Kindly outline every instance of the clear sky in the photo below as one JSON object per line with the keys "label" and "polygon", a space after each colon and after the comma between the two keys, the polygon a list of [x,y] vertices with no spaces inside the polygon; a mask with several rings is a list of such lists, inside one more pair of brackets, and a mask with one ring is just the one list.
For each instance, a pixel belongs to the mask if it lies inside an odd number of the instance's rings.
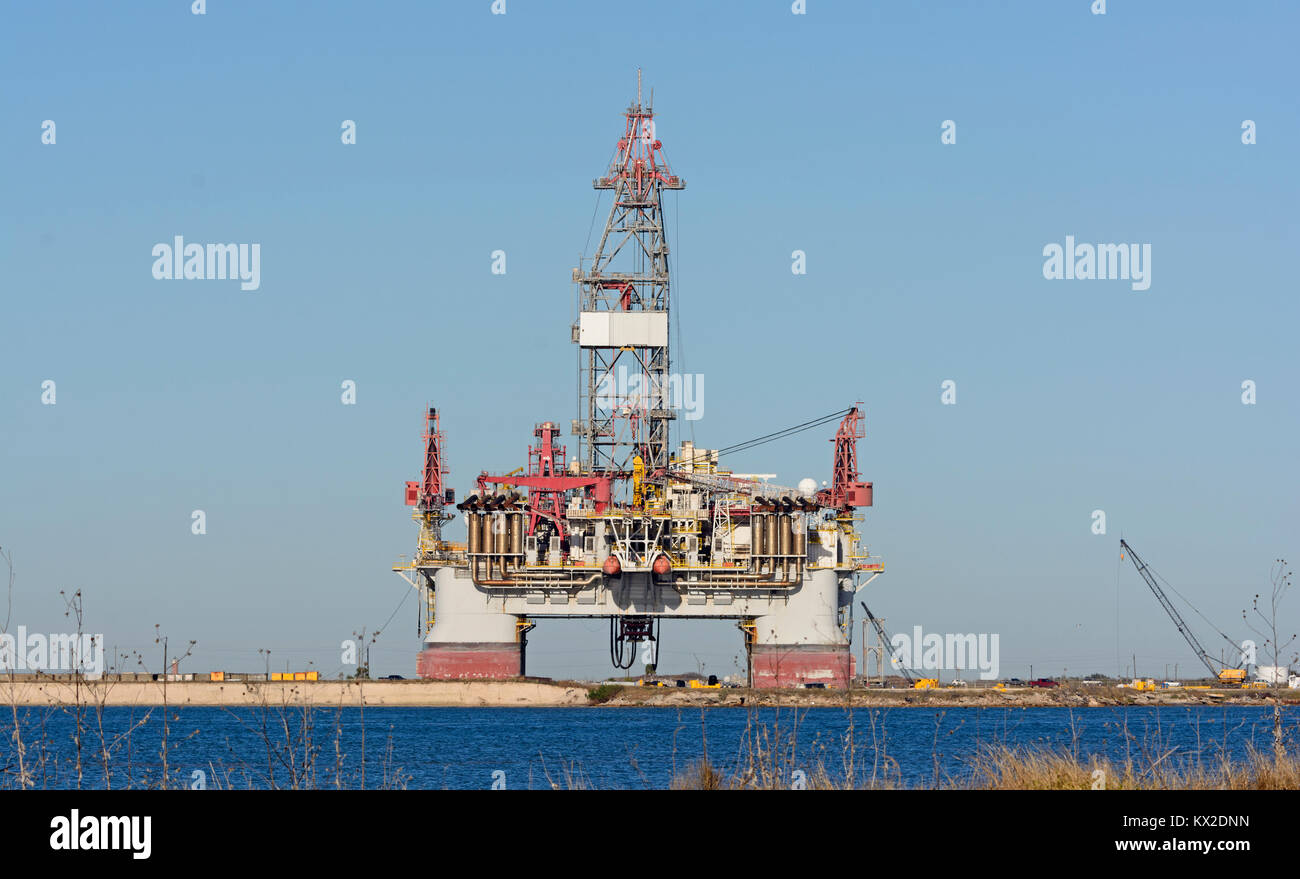
{"label": "clear sky", "polygon": [[[0,544],[16,557],[12,625],[65,632],[59,589],[84,591],[87,627],[121,649],[147,650],[156,669],[155,623],[177,644],[199,642],[187,669],[260,670],[263,660],[339,672],[339,642],[398,613],[372,653],[375,672],[413,674],[418,643],[413,593],[388,568],[416,541],[401,483],[419,477],[423,406],[442,409],[452,483],[463,495],[477,472],[521,466],[534,423],[576,415],[571,270],[590,233],[596,177],[608,160],[642,66],[668,157],[689,185],[668,207],[682,338],[673,366],[705,377],[704,417],[692,424],[698,444],[721,447],[865,401],[862,474],[876,486],[864,533],[887,569],[863,594],[893,630],[999,633],[1003,674],[1117,672],[1135,655],[1144,675],[1196,660],[1118,549],[1120,533],[1221,629],[1248,638],[1240,616],[1278,556],[1299,558],[1297,491],[1297,119],[1294,3],[1110,2],[1103,17],[1084,0],[977,3],[807,2],[807,15],[792,15],[789,2],[507,3],[507,15],[491,15],[489,3],[207,2],[206,16],[169,2],[5,4],[0,13],[0,452]],[[191,242],[260,243],[261,289],[244,293],[234,281],[155,281],[151,248],[179,234]],[[1123,280],[1045,280],[1043,247],[1078,242],[1151,244],[1151,287],[1139,293]],[[608,675],[605,621],[542,623],[529,642],[529,672],[559,677]],[[741,639],[729,622],[666,625],[663,669],[734,673]],[[760,447],[732,461],[739,470],[830,479],[830,430]],[[1300,627],[1300,594],[1285,609],[1288,632]],[[342,381],[356,381],[357,405],[340,403]],[[791,274],[793,250],[807,252],[807,274]],[[341,122],[356,121],[356,145],[341,144]],[[940,403],[942,381],[956,382],[957,404]],[[206,512],[207,534],[190,533],[194,509]],[[1242,144],[1242,120],[1255,121],[1257,144]],[[956,122],[956,144],[940,143],[944,119]],[[496,249],[507,251],[507,273],[490,273]],[[56,381],[56,404],[42,404],[43,381]],[[56,143],[42,144],[42,121],[56,122]],[[1091,533],[1096,509],[1106,511],[1106,535]],[[1256,382],[1257,403],[1242,404],[1244,380]]]}

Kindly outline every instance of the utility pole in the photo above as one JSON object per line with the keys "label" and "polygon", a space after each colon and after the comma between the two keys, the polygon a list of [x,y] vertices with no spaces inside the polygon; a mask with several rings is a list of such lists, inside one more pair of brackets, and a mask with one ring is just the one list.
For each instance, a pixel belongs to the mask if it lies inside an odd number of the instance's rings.
{"label": "utility pole", "polygon": [[862,661],[862,674],[865,680],[868,678],[868,671],[867,656],[868,652],[867,637],[867,631],[868,621],[864,618],[862,621],[862,643],[861,647]]}
{"label": "utility pole", "polygon": [[[865,615],[863,622],[863,657],[862,674],[864,678],[868,678],[867,653],[868,649],[875,655],[877,664],[877,677],[880,685],[883,689],[885,682],[885,675],[884,660],[887,654],[892,658],[892,652],[886,653],[886,640],[883,627],[884,618],[873,617],[866,605],[861,602]],[[876,645],[869,648],[866,643],[866,627],[868,622],[872,622],[876,629]]]}

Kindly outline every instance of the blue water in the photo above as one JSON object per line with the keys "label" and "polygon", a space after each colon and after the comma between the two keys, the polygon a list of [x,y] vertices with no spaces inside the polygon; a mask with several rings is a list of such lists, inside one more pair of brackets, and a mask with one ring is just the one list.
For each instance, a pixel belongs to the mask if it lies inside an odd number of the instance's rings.
{"label": "blue water", "polygon": [[[488,708],[366,708],[363,723],[360,709],[270,709],[172,708],[167,735],[166,775],[169,786],[237,787],[298,786],[355,788],[363,785],[453,789],[583,787],[628,789],[667,787],[675,774],[705,754],[723,772],[736,768],[755,736],[786,748],[785,766],[812,775],[819,762],[833,776],[843,779],[851,715],[843,708],[788,709]],[[1271,747],[1272,708],[1231,706],[1118,708],[855,708],[851,717],[856,779],[862,783],[890,768],[906,787],[962,778],[981,749],[998,745],[1041,746],[1145,764],[1170,751],[1167,762],[1203,761],[1208,767],[1220,754],[1243,757],[1251,746],[1266,751]],[[118,707],[103,709],[103,740],[110,743],[109,787],[161,786],[164,774],[162,710]],[[76,719],[69,710],[20,709],[26,766],[35,787],[77,787]],[[99,757],[99,718],[92,709],[83,715],[81,786],[105,787],[105,774]],[[0,785],[15,787],[18,761],[8,712],[0,724]],[[1292,748],[1300,736],[1300,709],[1288,708],[1282,716]]]}

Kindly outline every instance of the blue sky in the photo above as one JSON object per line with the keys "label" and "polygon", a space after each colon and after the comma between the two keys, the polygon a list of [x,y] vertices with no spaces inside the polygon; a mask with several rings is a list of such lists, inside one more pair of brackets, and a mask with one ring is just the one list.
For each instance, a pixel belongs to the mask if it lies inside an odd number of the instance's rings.
{"label": "blue sky", "polygon": [[[811,1],[801,17],[786,2],[625,4],[508,2],[506,16],[490,15],[490,3],[210,3],[201,17],[184,2],[7,4],[0,14],[1,320],[0,345],[0,544],[15,553],[14,624],[62,632],[60,589],[84,591],[88,626],[113,646],[151,651],[155,622],[176,642],[198,641],[190,668],[260,669],[259,647],[272,649],[273,663],[338,672],[338,642],[399,612],[372,654],[376,672],[414,673],[416,605],[389,566],[415,545],[401,482],[418,477],[422,407],[442,409],[453,484],[463,492],[477,472],[520,466],[536,421],[568,422],[576,411],[570,270],[586,242],[596,198],[589,183],[606,165],[642,66],[672,168],[689,182],[668,207],[682,338],[674,366],[706,380],[697,442],[720,447],[865,400],[862,470],[877,494],[864,533],[888,568],[864,596],[894,630],[1000,633],[1004,674],[1115,671],[1135,653],[1144,674],[1196,661],[1130,567],[1117,566],[1119,534],[1230,635],[1248,637],[1240,618],[1277,557],[1297,556],[1296,214],[1295,6],[1282,3],[1110,3],[1106,16],[1091,16],[1088,1],[918,4]],[[262,288],[241,293],[236,282],[153,280],[151,248],[172,239],[261,243]],[[1044,280],[1042,248],[1069,235],[1082,242],[1150,242],[1153,282]],[[558,677],[608,674],[605,622],[544,623],[531,635],[528,671]],[[741,643],[730,623],[667,626],[662,668],[732,672]],[[732,462],[741,470],[830,478],[830,431],[760,447]],[[357,381],[358,405],[340,405],[342,380]],[[357,145],[340,144],[341,120],[357,121]],[[208,534],[190,534],[191,510],[206,511]],[[940,405],[940,383],[957,382],[957,405]],[[792,250],[807,252],[807,275],[790,273]],[[1092,510],[1106,510],[1108,534],[1092,534]],[[940,144],[940,124],[956,121],[957,144]],[[1258,143],[1241,144],[1243,119],[1256,121]],[[507,251],[507,274],[490,274],[495,249]],[[40,403],[45,379],[57,381],[57,404]],[[56,121],[57,144],[40,143],[44,119]],[[1257,405],[1240,402],[1245,379],[1258,384]],[[1298,629],[1300,595],[1283,623]]]}

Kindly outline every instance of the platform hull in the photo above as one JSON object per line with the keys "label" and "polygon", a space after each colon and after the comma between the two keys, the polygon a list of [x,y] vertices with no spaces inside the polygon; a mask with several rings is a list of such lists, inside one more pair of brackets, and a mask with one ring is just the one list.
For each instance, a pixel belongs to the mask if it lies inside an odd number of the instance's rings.
{"label": "platform hull", "polygon": [[751,654],[751,680],[755,688],[795,687],[807,683],[820,683],[829,688],[846,688],[855,672],[855,659],[847,646],[795,645],[755,645]]}
{"label": "platform hull", "polygon": [[466,679],[495,680],[519,677],[523,674],[521,645],[517,643],[478,643],[438,644],[428,644],[418,655],[417,670],[419,677],[429,679]]}

